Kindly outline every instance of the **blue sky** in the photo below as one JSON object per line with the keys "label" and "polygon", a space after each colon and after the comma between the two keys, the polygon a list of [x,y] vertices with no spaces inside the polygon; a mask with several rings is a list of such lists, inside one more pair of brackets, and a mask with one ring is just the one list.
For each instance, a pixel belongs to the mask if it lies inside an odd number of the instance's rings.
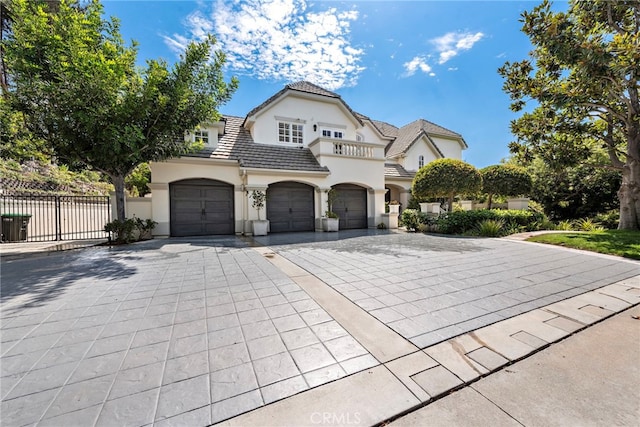
{"label": "blue sky", "polygon": [[[150,0],[131,1],[103,0],[106,14],[120,18],[122,33],[126,41],[135,40],[139,42],[139,61],[161,57],[172,63],[189,40],[197,39],[209,31],[217,36],[220,48],[229,56],[225,74],[238,76],[241,85],[232,100],[219,110],[224,114],[243,116],[291,81],[308,80],[338,93],[355,111],[400,127],[420,117],[462,134],[470,147],[463,154],[464,160],[478,167],[495,164],[509,155],[507,144],[514,139],[509,130],[509,122],[517,116],[509,110],[509,97],[501,91],[502,81],[496,70],[507,61],[519,61],[526,57],[531,48],[528,38],[521,32],[520,14],[535,7],[539,1],[386,1],[316,2],[300,0],[242,1],[172,1]],[[566,3],[556,2],[556,9],[566,9]]]}

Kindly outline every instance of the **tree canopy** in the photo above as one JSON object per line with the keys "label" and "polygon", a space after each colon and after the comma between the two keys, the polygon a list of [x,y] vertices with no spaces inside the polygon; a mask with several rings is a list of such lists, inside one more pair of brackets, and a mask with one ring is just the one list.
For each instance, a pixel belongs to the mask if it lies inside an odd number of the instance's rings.
{"label": "tree canopy", "polygon": [[9,77],[9,101],[12,108],[24,114],[26,125],[33,134],[46,140],[59,158],[71,163],[80,163],[108,175],[115,187],[119,219],[124,219],[124,178],[141,163],[161,160],[187,153],[193,147],[185,141],[185,132],[205,122],[218,120],[218,107],[230,99],[238,84],[235,78],[225,83],[223,76],[224,53],[214,50],[216,39],[209,35],[204,41],[191,43],[179,60],[171,67],[163,60],[148,60],[144,68],[136,66],[137,48],[135,41],[127,47],[120,34],[117,18],[103,19],[103,6],[96,0],[80,5],[77,0],[61,0],[52,14],[45,1],[10,0],[12,22],[10,35],[2,42]]}
{"label": "tree canopy", "polygon": [[417,171],[412,184],[412,196],[419,199],[430,197],[444,197],[448,199],[448,208],[451,213],[454,198],[456,195],[464,193],[474,193],[480,191],[482,184],[482,178],[479,171],[473,166],[460,160],[446,158],[448,159],[439,159],[429,163]]}
{"label": "tree canopy", "polygon": [[526,195],[531,191],[532,180],[530,175],[525,169],[511,165],[505,164],[499,164],[486,167],[480,170],[482,177],[482,191],[488,195],[488,208],[491,209],[492,195],[509,196],[515,196]]}
{"label": "tree canopy", "polygon": [[620,205],[620,229],[640,229],[640,105],[638,96],[640,69],[640,3],[634,0],[571,0],[567,12],[553,12],[549,1],[545,1],[531,11],[522,13],[523,32],[529,36],[534,47],[528,59],[513,63],[508,62],[498,70],[505,80],[503,88],[512,98],[511,110],[522,111],[529,101],[534,101],[533,108],[511,123],[511,129],[518,139],[510,145],[511,150],[526,159],[538,157],[553,167],[570,167],[587,160],[595,146],[605,148],[608,158],[607,167],[622,171],[622,179],[618,194]]}

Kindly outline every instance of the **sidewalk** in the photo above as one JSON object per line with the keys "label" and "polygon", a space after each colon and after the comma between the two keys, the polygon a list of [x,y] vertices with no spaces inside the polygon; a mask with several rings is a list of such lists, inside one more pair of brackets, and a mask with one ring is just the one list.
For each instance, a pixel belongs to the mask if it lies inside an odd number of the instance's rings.
{"label": "sidewalk", "polygon": [[89,240],[50,241],[42,242],[0,243],[0,257],[3,259],[13,259],[35,255],[46,255],[63,251],[75,249],[80,249],[94,246],[106,242],[106,239],[91,239]]}
{"label": "sidewalk", "polygon": [[632,318],[640,315],[640,308],[636,306],[551,346],[546,349],[431,404],[396,420],[389,426],[543,426],[585,426],[589,425],[610,426],[638,426],[640,418],[640,320]]}

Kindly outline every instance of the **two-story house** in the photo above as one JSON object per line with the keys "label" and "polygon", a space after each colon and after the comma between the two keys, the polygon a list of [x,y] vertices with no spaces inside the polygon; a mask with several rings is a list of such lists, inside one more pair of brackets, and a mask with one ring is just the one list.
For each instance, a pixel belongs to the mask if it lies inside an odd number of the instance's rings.
{"label": "two-story house", "polygon": [[326,210],[329,190],[334,189],[337,197],[332,209],[340,216],[340,229],[376,227],[385,211],[385,201],[396,200],[406,206],[410,196],[411,182],[416,170],[430,161],[445,157],[461,159],[461,153],[467,146],[461,135],[421,119],[399,128],[356,112],[337,94],[305,81],[288,85],[243,117],[223,116],[219,122],[205,124],[189,136],[203,141],[205,148],[200,153],[151,164],[152,216],[158,223],[154,234],[179,236],[250,233],[250,221],[258,218],[258,212],[252,207],[250,195],[253,190],[264,190],[267,195],[266,209],[259,214],[270,221],[270,232],[307,231],[319,230]]}

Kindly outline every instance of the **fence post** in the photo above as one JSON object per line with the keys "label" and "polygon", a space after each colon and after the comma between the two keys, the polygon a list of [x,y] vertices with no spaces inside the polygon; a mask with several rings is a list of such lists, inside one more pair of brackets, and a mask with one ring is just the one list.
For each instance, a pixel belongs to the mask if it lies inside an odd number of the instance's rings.
{"label": "fence post", "polygon": [[62,239],[61,233],[62,229],[61,224],[61,211],[60,196],[55,196],[55,210],[56,232],[56,241],[61,241]]}

